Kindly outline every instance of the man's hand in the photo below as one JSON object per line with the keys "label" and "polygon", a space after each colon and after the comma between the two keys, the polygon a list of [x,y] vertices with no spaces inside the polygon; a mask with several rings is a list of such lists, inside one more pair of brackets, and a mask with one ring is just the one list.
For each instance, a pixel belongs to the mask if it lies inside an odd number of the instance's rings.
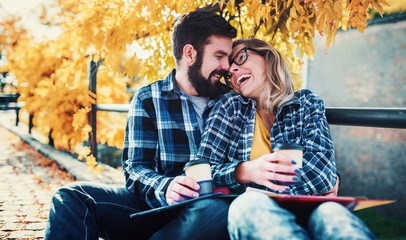
{"label": "man's hand", "polygon": [[199,191],[200,187],[198,183],[191,178],[187,176],[176,176],[169,185],[166,191],[165,198],[168,205],[172,205],[191,198],[195,198],[199,196],[198,189]]}

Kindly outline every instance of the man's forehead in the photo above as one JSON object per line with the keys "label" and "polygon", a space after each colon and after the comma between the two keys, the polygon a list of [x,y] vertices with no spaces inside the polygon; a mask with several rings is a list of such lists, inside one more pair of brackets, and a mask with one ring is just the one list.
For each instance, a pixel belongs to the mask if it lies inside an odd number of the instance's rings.
{"label": "man's forehead", "polygon": [[206,52],[208,50],[216,54],[226,55],[227,56],[231,55],[232,49],[232,39],[228,37],[215,36],[211,36],[208,40],[208,42],[205,47]]}

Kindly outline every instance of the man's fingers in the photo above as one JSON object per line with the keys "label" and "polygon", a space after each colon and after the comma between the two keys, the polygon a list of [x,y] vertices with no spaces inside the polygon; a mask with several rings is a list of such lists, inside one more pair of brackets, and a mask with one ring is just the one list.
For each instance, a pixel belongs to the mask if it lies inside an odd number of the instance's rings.
{"label": "man's fingers", "polygon": [[167,201],[168,205],[172,205],[189,199],[191,198],[187,198],[175,192],[171,192],[168,196]]}
{"label": "man's fingers", "polygon": [[179,184],[194,190],[198,191],[200,188],[199,184],[190,177],[186,176],[178,176],[173,180],[175,181]]}

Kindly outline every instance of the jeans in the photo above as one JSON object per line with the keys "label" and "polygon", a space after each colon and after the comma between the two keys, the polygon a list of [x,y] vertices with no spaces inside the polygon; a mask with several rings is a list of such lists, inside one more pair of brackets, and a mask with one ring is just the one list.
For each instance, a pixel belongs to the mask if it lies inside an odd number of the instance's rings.
{"label": "jeans", "polygon": [[130,215],[137,212],[150,209],[145,203],[136,197],[124,187],[116,187],[84,182],[75,182],[60,189],[53,195],[45,235],[45,239],[61,240],[66,239],[96,239],[100,237],[106,239],[147,239],[151,237],[155,239],[223,239],[227,234],[227,213],[230,202],[220,199],[205,199],[191,203],[178,213],[174,214],[147,215],[137,220],[131,219]]}
{"label": "jeans", "polygon": [[289,211],[281,207],[273,200],[263,193],[255,192],[246,192],[234,200],[229,208],[228,227],[231,239],[262,239],[296,239],[300,240],[313,239],[376,239],[372,232],[368,229],[364,223],[348,210],[340,204],[333,202],[326,202],[320,205],[311,213],[307,223],[307,228],[302,226],[297,223],[295,215]]}

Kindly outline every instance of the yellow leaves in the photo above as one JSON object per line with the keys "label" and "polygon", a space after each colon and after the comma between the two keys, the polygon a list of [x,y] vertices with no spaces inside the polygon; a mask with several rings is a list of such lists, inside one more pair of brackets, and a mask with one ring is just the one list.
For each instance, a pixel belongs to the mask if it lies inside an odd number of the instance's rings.
{"label": "yellow leaves", "polygon": [[[246,38],[255,37],[266,40],[283,54],[295,83],[295,89],[299,89],[302,63],[301,59],[306,54],[311,60],[314,53],[313,39],[317,32],[326,38],[326,50],[334,40],[338,29],[346,30],[350,26],[363,32],[367,24],[369,8],[375,8],[381,15],[388,4],[387,0],[267,0],[221,1],[199,0],[194,1],[186,0],[171,1],[165,0],[58,0],[57,4],[60,9],[54,24],[59,24],[63,30],[63,35],[53,41],[33,42],[25,30],[19,27],[17,18],[4,20],[0,24],[0,49],[6,49],[9,64],[3,68],[11,71],[18,80],[21,99],[26,102],[26,110],[35,114],[34,121],[38,129],[43,132],[52,130],[56,147],[70,150],[83,143],[91,129],[87,121],[87,114],[92,104],[101,103],[127,103],[129,98],[125,88],[129,87],[138,88],[148,83],[161,79],[170,72],[175,65],[171,49],[171,32],[176,18],[189,11],[203,7],[220,5],[222,14],[234,26],[238,29],[238,37]],[[122,146],[125,123],[125,117],[98,111],[98,141],[114,146]],[[88,91],[88,63],[92,59],[101,62],[97,79],[97,95]],[[143,57],[136,55],[127,56],[128,48],[134,41],[150,55]],[[83,157],[92,169],[100,169],[90,152],[83,152]],[[44,13],[41,17],[43,21],[48,21]],[[394,7],[400,7],[391,2]]]}

